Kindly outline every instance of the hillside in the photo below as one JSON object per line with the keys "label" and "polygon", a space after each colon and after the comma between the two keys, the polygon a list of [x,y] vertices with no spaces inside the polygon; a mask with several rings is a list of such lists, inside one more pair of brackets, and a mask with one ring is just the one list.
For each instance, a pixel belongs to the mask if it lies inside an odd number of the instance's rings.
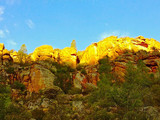
{"label": "hillside", "polygon": [[153,39],[145,38],[142,36],[135,38],[126,37],[122,38],[118,38],[117,36],[112,36],[88,46],[84,51],[77,51],[75,43],[71,44],[71,47],[67,47],[63,49],[53,49],[53,47],[49,45],[44,45],[35,49],[34,52],[28,55],[27,50],[24,44],[19,51],[7,50],[4,44],[0,42],[0,78],[1,82],[0,93],[0,118],[9,120],[13,119],[20,120],[70,120],[72,119],[77,120],[123,120],[142,120],[147,119],[152,120],[156,120],[160,119],[160,95],[159,97],[160,87],[160,43]]}

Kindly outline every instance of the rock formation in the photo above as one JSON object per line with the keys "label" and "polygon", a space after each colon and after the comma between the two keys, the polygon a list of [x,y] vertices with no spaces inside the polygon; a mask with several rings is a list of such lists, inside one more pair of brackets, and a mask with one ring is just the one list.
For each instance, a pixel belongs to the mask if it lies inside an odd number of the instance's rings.
{"label": "rock formation", "polygon": [[113,59],[114,59],[121,54],[125,52],[125,50],[134,50],[132,51],[136,52],[140,50],[144,50],[148,52],[151,51],[153,51],[153,48],[157,48],[155,49],[160,50],[159,48],[160,44],[159,42],[151,38],[152,39],[145,38],[142,36],[140,36],[136,38],[131,38],[127,37],[121,38],[117,38],[117,36],[110,36],[112,37],[105,38],[105,39],[98,42],[99,43],[94,43],[86,48],[86,49],[83,54],[81,60],[80,58],[80,63],[83,64],[88,64],[93,65],[98,63],[98,60],[106,56],[107,55]]}
{"label": "rock formation", "polygon": [[2,61],[3,52],[4,48],[5,48],[3,43],[0,43],[0,65],[2,65],[3,59]]}
{"label": "rock formation", "polygon": [[53,47],[49,45],[43,45],[41,46],[36,48],[31,56],[31,58],[33,61],[42,60],[46,60],[51,58],[52,60],[53,56]]}
{"label": "rock formation", "polygon": [[41,46],[35,49],[32,55],[31,56],[32,61],[45,60],[49,60],[60,63],[61,64],[65,64],[70,66],[74,68],[76,68],[76,60],[77,58],[76,53],[76,49],[72,47],[67,47],[61,50],[59,49],[53,49],[52,46],[48,45],[44,45],[42,46]]}
{"label": "rock formation", "polygon": [[[113,66],[112,70],[117,76],[118,80],[123,82],[124,80],[123,78],[125,74],[126,64],[129,60],[136,64],[138,60],[143,60],[150,72],[156,72],[160,62],[159,48],[160,44],[159,42],[151,38],[152,39],[145,38],[141,36],[134,38],[124,37],[126,38],[117,38],[116,36],[112,36],[100,41],[96,43],[94,43],[87,47],[85,51],[77,52],[76,48],[72,47],[67,47],[63,49],[53,49],[53,47],[49,45],[44,45],[39,47],[34,50],[34,52],[27,56],[27,60],[30,64],[30,66],[23,69],[19,66],[14,65],[15,73],[14,75],[9,74],[10,78],[10,84],[17,80],[23,83],[27,88],[31,92],[37,92],[42,89],[47,89],[55,87],[53,83],[56,77],[52,72],[56,71],[54,67],[50,64],[45,64],[40,62],[47,60],[54,62],[58,62],[60,64],[67,65],[75,69],[80,61],[80,65],[85,65],[83,69],[86,71],[85,75],[82,71],[78,71],[74,73],[71,73],[74,86],[78,88],[86,88],[86,83],[90,83],[96,85],[99,80],[99,76],[97,64],[98,64],[98,60],[106,56],[107,55],[111,58]],[[4,48],[4,44],[0,43],[0,66],[6,65],[10,62],[19,63],[17,51],[11,52]],[[129,50],[130,51],[127,55],[126,52]]]}

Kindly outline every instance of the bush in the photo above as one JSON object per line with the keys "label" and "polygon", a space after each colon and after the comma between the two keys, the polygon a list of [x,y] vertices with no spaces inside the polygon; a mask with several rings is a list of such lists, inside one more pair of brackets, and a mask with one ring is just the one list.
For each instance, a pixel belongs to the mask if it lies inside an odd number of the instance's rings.
{"label": "bush", "polygon": [[6,72],[10,74],[14,74],[15,73],[14,68],[15,67],[8,67],[6,70]]}
{"label": "bush", "polygon": [[42,120],[45,114],[43,111],[43,110],[36,109],[32,111],[32,117],[36,119],[37,120]]}
{"label": "bush", "polygon": [[20,83],[19,81],[15,81],[12,86],[13,89],[20,89],[18,90],[24,91],[26,89],[24,84]]}
{"label": "bush", "polygon": [[65,93],[69,92],[67,91],[70,90],[72,86],[71,76],[70,73],[72,70],[71,68],[67,66],[63,66],[61,65],[60,67],[60,64],[57,68],[57,72],[55,74],[57,78],[54,82],[54,86],[55,85],[59,86]]}
{"label": "bush", "polygon": [[81,73],[85,75],[87,74],[86,70],[83,68],[82,70],[81,68]]}
{"label": "bush", "polygon": [[72,87],[68,92],[68,94],[73,94],[71,95],[76,94],[81,94],[82,92],[82,90],[81,89]]}
{"label": "bush", "polygon": [[[144,119],[146,118],[145,114],[142,111],[140,115],[139,112],[140,114],[140,107],[141,109],[144,105],[144,97],[146,94],[146,90],[150,88],[152,84],[151,79],[152,81],[153,75],[151,78],[151,76],[148,72],[146,67],[143,61],[138,61],[137,67],[132,64],[134,63],[129,62],[126,67],[127,67],[125,77],[125,82],[123,83],[117,83],[119,82],[114,83],[110,82],[114,79],[114,77],[111,71],[111,66],[108,58],[104,58],[99,61],[99,68],[98,70],[100,74],[100,80],[97,85],[98,85],[98,90],[94,91],[88,99],[90,104],[91,102],[91,106],[97,106],[96,113],[94,114],[92,119],[97,119],[101,118],[102,120],[105,119],[111,119],[115,116],[120,119],[125,119],[136,120],[137,118]],[[159,91],[158,88],[157,91]],[[107,113],[112,113],[110,114]]]}

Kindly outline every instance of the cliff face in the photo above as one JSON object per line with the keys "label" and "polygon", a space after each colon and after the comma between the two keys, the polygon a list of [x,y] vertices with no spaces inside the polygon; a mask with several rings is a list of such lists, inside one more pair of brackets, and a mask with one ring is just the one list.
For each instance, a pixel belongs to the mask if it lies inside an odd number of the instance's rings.
{"label": "cliff face", "polygon": [[[63,49],[53,49],[53,47],[49,45],[44,45],[39,47],[35,49],[33,53],[26,58],[29,63],[29,66],[24,68],[23,70],[21,66],[14,65],[13,63],[17,63],[20,61],[18,55],[17,51],[9,51],[5,48],[4,44],[0,43],[0,64],[1,70],[0,68],[1,74],[8,67],[11,62],[15,70],[15,74],[8,74],[10,81],[11,85],[15,81],[19,81],[25,85],[27,89],[31,92],[37,92],[42,89],[46,89],[55,88],[53,83],[57,77],[54,73],[57,69],[51,64],[46,65],[46,64],[39,62],[46,60],[59,63],[63,65],[67,65],[75,69],[76,69],[77,65],[85,65],[82,71],[77,70],[71,73],[73,83],[75,87],[78,86],[78,88],[86,88],[87,83],[91,83],[95,86],[99,80],[98,65],[98,60],[106,56],[107,55],[111,58],[112,62],[112,72],[116,73],[118,80],[123,82],[124,80],[123,78],[125,74],[126,64],[128,61],[132,61],[136,65],[138,60],[142,60],[148,68],[149,72],[156,72],[160,62],[160,53],[157,54],[155,50],[160,51],[160,43],[152,38],[150,39],[140,36],[136,38],[131,38],[127,37],[123,38],[118,38],[115,36],[111,36],[101,41],[94,43],[89,46],[83,51],[79,53],[74,47],[67,47]],[[125,54],[128,49],[130,53]]]}
{"label": "cliff face", "polygon": [[[145,38],[142,36],[140,36],[136,38],[128,38],[130,37],[119,38],[116,36],[112,36],[107,38],[96,43],[94,43],[87,47],[86,50],[82,51],[80,57],[81,58],[78,58],[76,49],[72,47],[67,47],[63,49],[53,49],[53,47],[49,45],[44,45],[36,48],[32,54],[27,58],[28,60],[26,61],[28,61],[49,60],[54,61],[59,63],[68,65],[74,68],[76,68],[76,66],[80,61],[80,64],[93,65],[97,64],[99,59],[101,59],[107,55],[113,59],[125,52],[127,50],[131,50],[135,52],[139,51],[140,50],[144,50],[148,52],[152,52],[154,48],[155,49],[160,50],[159,45],[160,47],[160,43],[157,41],[151,38],[152,39]],[[1,43],[0,45],[0,49],[1,61],[4,61],[4,63],[8,61],[18,62],[18,55],[16,51],[15,51],[11,53],[8,50],[4,49],[4,44]]]}
{"label": "cliff face", "polygon": [[76,49],[75,49],[71,47],[67,47],[61,50],[59,49],[53,49],[52,46],[48,45],[45,45],[41,46],[35,49],[32,55],[31,54],[31,59],[32,61],[43,60],[49,60],[54,61],[59,63],[68,65],[74,68],[76,68],[76,60],[77,58],[76,53]]}
{"label": "cliff face", "polygon": [[152,39],[145,38],[142,36],[140,36],[136,38],[131,38],[127,37],[123,38],[117,38],[116,36],[112,36],[110,37],[103,39],[105,40],[100,41],[97,43],[93,43],[92,45],[88,46],[84,52],[80,61],[80,63],[85,64],[94,65],[92,64],[97,64],[99,59],[100,59],[107,55],[113,59],[114,59],[118,56],[125,52],[125,50],[134,50],[132,51],[136,52],[140,50],[144,50],[148,52],[153,51],[153,48],[157,48],[155,49],[160,50],[159,48],[160,44],[159,42],[151,38]]}

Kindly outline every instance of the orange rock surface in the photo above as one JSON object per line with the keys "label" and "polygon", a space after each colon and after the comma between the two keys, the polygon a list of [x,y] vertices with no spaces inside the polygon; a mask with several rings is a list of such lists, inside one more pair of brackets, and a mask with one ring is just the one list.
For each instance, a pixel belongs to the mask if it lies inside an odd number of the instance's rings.
{"label": "orange rock surface", "polygon": [[48,45],[44,45],[42,46],[41,46],[35,49],[32,55],[31,54],[31,58],[33,61],[40,60],[45,60],[49,59],[59,63],[62,63],[70,66],[75,68],[76,66],[76,60],[77,58],[76,53],[76,49],[72,47],[67,47],[63,49],[59,50],[61,49],[53,49],[52,46]]}
{"label": "orange rock surface", "polygon": [[134,50],[132,51],[136,52],[140,50],[144,50],[148,52],[151,51],[153,51],[153,48],[155,48],[159,50],[160,43],[157,41],[151,38],[152,39],[145,38],[142,36],[140,36],[136,38],[125,37],[123,38],[119,38],[116,36],[112,36],[105,38],[106,39],[100,41],[96,43],[94,43],[87,47],[83,54],[81,59],[80,62],[82,64],[88,64],[93,65],[98,63],[98,60],[102,58],[107,55],[113,59],[114,59],[119,55],[123,53],[126,49],[130,50]]}
{"label": "orange rock surface", "polygon": [[3,51],[4,49],[5,48],[3,43],[0,43],[0,51]]}
{"label": "orange rock surface", "polygon": [[63,49],[59,52],[60,62],[61,63],[68,65],[74,68],[76,68],[76,62],[77,58],[76,53],[76,49],[72,47],[67,47]]}
{"label": "orange rock surface", "polygon": [[39,92],[39,90],[46,89],[50,89],[54,87],[53,83],[55,78],[54,74],[51,73],[50,70],[49,70],[45,68],[40,65],[34,64],[33,66],[32,64],[30,75],[31,76],[30,81],[28,86],[28,90],[31,92]]}
{"label": "orange rock surface", "polygon": [[49,58],[52,58],[53,54],[53,47],[49,45],[43,45],[41,46],[36,48],[31,56],[31,58],[33,61],[40,60],[45,60]]}

